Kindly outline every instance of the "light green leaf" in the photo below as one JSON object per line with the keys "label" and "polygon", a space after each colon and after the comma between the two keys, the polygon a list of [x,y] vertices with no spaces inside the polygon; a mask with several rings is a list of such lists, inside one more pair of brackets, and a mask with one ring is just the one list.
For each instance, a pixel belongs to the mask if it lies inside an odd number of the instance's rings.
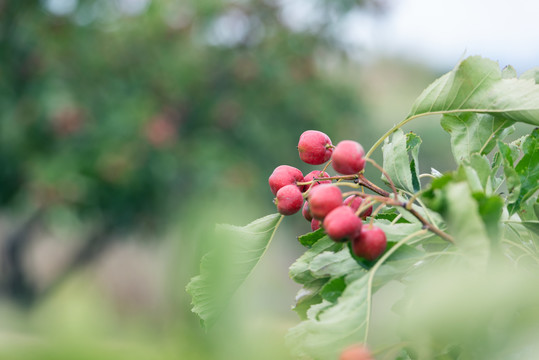
{"label": "light green leaf", "polygon": [[[410,192],[414,192],[414,187],[412,181],[412,173],[411,175],[409,156],[407,150],[406,135],[399,129],[392,135],[391,143],[387,137],[383,149],[383,166],[388,175],[392,180],[397,188],[406,190]],[[381,177],[386,181],[385,176]]]}
{"label": "light green leaf", "polygon": [[193,312],[198,314],[206,328],[210,327],[223,310],[229,299],[253,269],[265,252],[275,233],[282,219],[282,214],[274,214],[259,219],[243,227],[228,225],[217,225],[216,234],[219,238],[216,248],[211,251],[202,258],[200,268],[200,275],[193,277],[187,287],[187,292],[192,295]]}
{"label": "light green leaf", "polygon": [[345,247],[337,252],[329,252],[327,251],[320,254],[313,259],[309,265],[310,270],[312,275],[318,278],[325,278],[323,277],[334,278],[346,275],[350,275],[355,272],[367,272],[361,268],[351,256],[347,247]]}
{"label": "light green leaf", "polygon": [[408,118],[434,113],[457,113],[468,112],[489,114],[514,121],[535,125],[539,125],[539,87],[533,80],[526,77],[518,79],[514,78],[504,78],[497,62],[477,56],[472,56],[460,62],[455,69],[435,81],[421,94],[414,104]]}
{"label": "light green leaf", "polygon": [[450,232],[453,236],[458,249],[463,254],[476,266],[480,268],[486,266],[490,251],[490,241],[488,236],[486,227],[479,213],[479,207],[476,201],[472,196],[467,182],[459,182],[457,183],[448,183],[446,189],[446,199],[447,203],[446,216]]}
{"label": "light green leaf", "polygon": [[490,153],[496,144],[496,140],[501,140],[514,131],[513,121],[485,114],[467,113],[459,113],[455,114],[445,114],[441,120],[441,127],[450,134],[451,147],[455,160],[459,163],[469,158],[472,154],[477,153],[482,155]]}
{"label": "light green leaf", "polygon": [[535,67],[529,70],[528,70],[522,74],[520,78],[523,79],[529,79],[534,80],[536,84],[539,84],[539,67]]}
{"label": "light green leaf", "polygon": [[325,236],[319,240],[308,250],[290,266],[289,273],[290,278],[296,282],[302,284],[306,284],[320,278],[320,277],[314,275],[311,271],[311,262],[319,255],[327,251],[335,251],[342,248],[342,244],[333,241],[327,236]]}

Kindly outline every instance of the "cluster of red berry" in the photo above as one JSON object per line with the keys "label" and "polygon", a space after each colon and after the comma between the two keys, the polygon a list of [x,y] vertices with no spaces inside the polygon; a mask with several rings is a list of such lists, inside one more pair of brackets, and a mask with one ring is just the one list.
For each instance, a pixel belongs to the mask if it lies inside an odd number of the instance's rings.
{"label": "cluster of red berry", "polygon": [[[311,172],[304,177],[300,170],[292,166],[282,165],[276,168],[269,178],[269,184],[272,192],[276,197],[274,201],[279,212],[284,215],[291,215],[302,209],[302,214],[311,224],[312,231],[322,227],[329,237],[335,241],[340,242],[351,240],[354,253],[358,256],[371,261],[380,256],[384,251],[387,243],[385,233],[381,229],[370,224],[364,225],[362,221],[372,213],[372,206],[362,207],[363,200],[360,196],[352,195],[343,200],[343,195],[339,187],[332,183],[334,180],[343,181],[342,177],[338,176],[332,177],[323,170],[316,170]],[[331,159],[331,165],[336,172],[343,175],[355,175],[363,171],[365,165],[364,150],[359,143],[349,140],[344,140],[333,146],[329,137],[320,131],[308,130],[301,134],[298,145],[300,159],[310,165],[322,165]]]}

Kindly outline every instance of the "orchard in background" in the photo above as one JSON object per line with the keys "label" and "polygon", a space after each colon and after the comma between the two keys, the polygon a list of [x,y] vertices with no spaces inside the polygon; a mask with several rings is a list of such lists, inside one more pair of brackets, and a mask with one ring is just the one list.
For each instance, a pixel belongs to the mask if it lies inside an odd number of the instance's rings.
{"label": "orchard in background", "polygon": [[[536,340],[539,330],[539,290],[535,284],[539,275],[539,129],[532,126],[539,126],[539,67],[519,75],[510,65],[501,70],[496,62],[476,56],[461,61],[454,69],[431,84],[416,100],[409,115],[375,142],[367,153],[354,140],[342,140],[335,147],[328,135],[315,130],[307,130],[299,137],[298,152],[303,162],[322,167],[304,176],[301,170],[285,165],[278,166],[268,179],[278,212],[241,227],[218,225],[219,247],[202,257],[200,275],[193,278],[187,288],[193,299],[193,311],[199,315],[205,327],[210,328],[225,308],[226,302],[252,270],[269,245],[284,216],[300,212],[311,224],[312,232],[299,236],[298,241],[306,248],[305,253],[290,266],[290,278],[304,286],[297,295],[294,309],[303,321],[289,330],[286,340],[295,356],[304,359],[534,359],[539,350]],[[435,169],[421,174],[419,160],[420,137],[412,132],[405,133],[401,128],[413,120],[426,115],[440,115],[442,128],[450,135],[452,153],[457,166],[454,171],[442,174]],[[378,306],[373,317],[373,296],[381,289],[390,289],[395,296]],[[527,127],[526,135],[512,141],[506,140],[517,126]],[[370,157],[382,145],[383,166],[375,163]],[[388,189],[379,188],[370,179],[380,174]],[[328,173],[329,163],[337,174]]]}

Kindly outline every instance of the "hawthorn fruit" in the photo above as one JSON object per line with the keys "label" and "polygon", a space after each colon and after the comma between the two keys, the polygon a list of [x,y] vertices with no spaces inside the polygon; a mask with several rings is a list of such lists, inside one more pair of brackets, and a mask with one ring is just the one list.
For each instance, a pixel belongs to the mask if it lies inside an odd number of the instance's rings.
{"label": "hawthorn fruit", "polygon": [[[304,176],[303,182],[307,182],[311,181],[315,178],[320,178],[325,177],[329,178],[331,176],[327,173],[322,171],[316,170],[309,172],[305,177]],[[307,191],[310,187],[311,189],[321,184],[330,184],[333,182],[330,180],[317,180],[319,181],[315,181],[312,185],[304,185],[304,187],[303,191]]]}
{"label": "hawthorn fruit", "polygon": [[339,358],[339,360],[373,360],[375,359],[371,356],[370,352],[365,346],[361,345],[354,345],[344,350],[341,354]]}
{"label": "hawthorn fruit", "polygon": [[363,147],[357,142],[350,140],[345,140],[338,143],[333,152],[331,159],[334,170],[343,175],[351,175],[356,174],[363,170],[365,165],[365,161],[364,157],[365,153]]}
{"label": "hawthorn fruit", "polygon": [[291,215],[299,211],[303,204],[303,196],[299,188],[295,185],[287,185],[278,190],[276,195],[275,202],[279,213],[286,215]]}
{"label": "hawthorn fruit", "polygon": [[332,210],[323,220],[323,226],[326,232],[331,239],[338,242],[346,241],[348,239],[352,239],[360,235],[362,226],[362,222],[360,218],[356,216],[351,207],[343,205]]}
{"label": "hawthorn fruit", "polygon": [[[363,202],[362,198],[358,196],[353,195],[348,197],[344,200],[344,205],[348,206],[355,212],[360,208]],[[374,207],[370,206],[361,213],[360,216],[363,220],[364,219],[372,214],[373,208]]]}
{"label": "hawthorn fruit", "polygon": [[303,176],[302,172],[298,169],[294,167],[286,165],[281,165],[274,169],[268,180],[270,188],[273,194],[276,195],[279,189],[287,185],[295,184],[303,181]]}
{"label": "hawthorn fruit", "polygon": [[333,147],[330,138],[323,132],[312,130],[307,130],[301,134],[298,144],[298,151],[301,160],[308,164],[315,165],[319,165],[328,161],[332,157]]}
{"label": "hawthorn fruit", "polygon": [[321,220],[332,210],[342,205],[342,195],[340,190],[337,186],[329,184],[322,184],[310,190],[308,197],[309,207],[312,217],[316,219]]}
{"label": "hawthorn fruit", "polygon": [[383,230],[373,225],[367,224],[362,227],[359,236],[358,236],[352,240],[352,247],[353,251],[358,257],[362,257],[370,261],[377,259],[385,251],[387,244],[386,236]]}

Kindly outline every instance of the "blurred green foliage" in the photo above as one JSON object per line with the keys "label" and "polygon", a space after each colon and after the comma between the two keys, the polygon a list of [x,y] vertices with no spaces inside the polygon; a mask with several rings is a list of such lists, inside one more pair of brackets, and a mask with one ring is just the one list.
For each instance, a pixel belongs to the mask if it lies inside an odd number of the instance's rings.
{"label": "blurred green foliage", "polygon": [[330,132],[336,121],[344,128],[361,114],[361,104],[350,86],[319,71],[324,58],[344,56],[344,49],[329,30],[333,21],[362,3],[350,0],[313,2],[325,17],[299,28],[283,15],[283,3],[272,1],[118,1],[87,0],[76,1],[6,1],[2,3],[0,42],[0,204],[4,207],[65,207],[84,219],[111,222],[120,227],[154,226],[190,197],[214,189],[247,188],[254,193],[272,168],[280,162],[297,162],[295,154],[280,145],[295,142],[301,132],[310,127]]}

